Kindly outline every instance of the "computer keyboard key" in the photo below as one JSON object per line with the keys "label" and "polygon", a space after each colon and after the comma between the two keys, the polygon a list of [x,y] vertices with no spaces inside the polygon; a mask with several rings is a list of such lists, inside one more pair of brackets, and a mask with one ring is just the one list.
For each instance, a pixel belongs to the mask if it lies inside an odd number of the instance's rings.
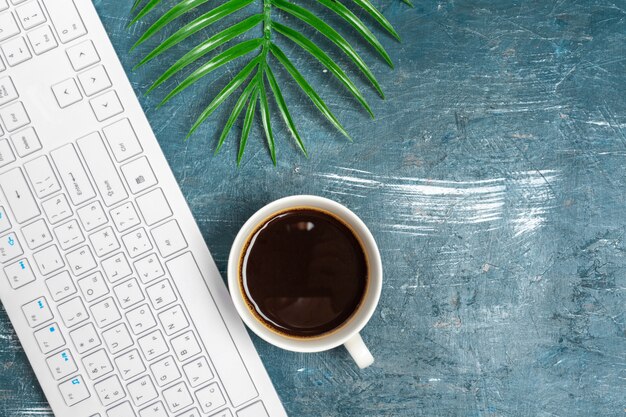
{"label": "computer keyboard key", "polygon": [[85,368],[87,375],[91,380],[95,380],[104,376],[112,372],[114,369],[108,356],[104,349],[100,349],[83,357],[82,362]]}
{"label": "computer keyboard key", "polygon": [[58,306],[57,309],[62,319],[65,326],[69,328],[77,325],[83,322],[89,318],[89,315],[80,297],[76,297]]}
{"label": "computer keyboard key", "polygon": [[127,119],[123,119],[104,128],[103,132],[117,162],[123,162],[134,156],[140,154],[143,150],[138,140],[135,132],[129,120]]}
{"label": "computer keyboard key", "polygon": [[10,133],[30,123],[30,120],[22,102],[15,102],[1,109],[0,110],[0,117],[4,123],[4,125]]}
{"label": "computer keyboard key", "polygon": [[71,220],[59,226],[54,228],[54,232],[61,247],[61,249],[66,250],[75,246],[85,241],[85,239],[76,220]]}
{"label": "computer keyboard key", "polygon": [[47,358],[46,361],[51,372],[55,380],[59,380],[72,374],[78,370],[78,369],[71,353],[67,348]]}
{"label": "computer keyboard key", "polygon": [[169,417],[164,405],[161,401],[159,401],[139,411],[140,417]]}
{"label": "computer keyboard key", "polygon": [[87,302],[91,302],[109,293],[108,287],[101,273],[98,271],[78,280],[77,282],[82,294]]}
{"label": "computer keyboard key", "polygon": [[136,279],[133,278],[125,282],[114,287],[114,291],[117,300],[120,306],[125,309],[134,305],[144,300],[144,296]]}
{"label": "computer keyboard key", "polygon": [[108,326],[122,319],[122,317],[118,309],[113,300],[113,298],[109,297],[91,306],[90,309],[95,322],[98,327],[103,328]]}
{"label": "computer keyboard key", "polygon": [[260,401],[255,403],[242,409],[237,412],[237,417],[270,417],[262,402]]}
{"label": "computer keyboard key", "polygon": [[65,341],[61,331],[56,323],[53,323],[33,333],[35,338],[35,339],[40,349],[43,354],[47,354],[65,345]]}
{"label": "computer keyboard key", "polygon": [[38,198],[44,198],[60,190],[61,188],[56,176],[48,159],[46,156],[41,156],[26,163],[24,167],[27,175],[31,181],[35,193]]}
{"label": "computer keyboard key", "polygon": [[174,302],[177,298],[173,289],[169,281],[166,279],[152,285],[145,290],[152,304],[155,309],[159,309],[164,307]]}
{"label": "computer keyboard key", "polygon": [[99,201],[95,201],[77,210],[77,213],[82,225],[88,232],[94,229],[107,223],[108,220],[100,202]]}
{"label": "computer keyboard key", "polygon": [[180,305],[176,305],[158,314],[159,319],[165,332],[168,336],[172,335],[188,327],[189,323],[183,310]]}
{"label": "computer keyboard key", "polygon": [[0,79],[0,107],[18,98],[19,96],[10,76],[6,76],[1,78]]}
{"label": "computer keyboard key", "polygon": [[147,193],[137,197],[136,201],[140,211],[146,224],[150,226],[155,224],[169,217],[173,214],[166,198],[161,189],[157,188]]}
{"label": "computer keyboard key", "polygon": [[170,411],[174,413],[178,412],[191,405],[194,401],[189,391],[184,382],[179,382],[173,386],[163,391],[162,395],[165,402]]}
{"label": "computer keyboard key", "polygon": [[15,156],[8,142],[5,138],[0,141],[0,167],[5,166],[16,160]]}
{"label": "computer keyboard key", "polygon": [[73,281],[70,275],[67,271],[64,271],[45,280],[45,282],[53,300],[55,301],[59,301],[76,293],[77,291]]}
{"label": "computer keyboard key", "polygon": [[19,223],[23,223],[39,215],[40,211],[20,168],[15,168],[0,175],[0,184],[15,219]]}
{"label": "computer keyboard key", "polygon": [[151,329],[157,325],[157,323],[151,311],[151,308],[146,304],[144,304],[138,307],[137,307],[130,311],[126,314],[126,318],[132,332],[136,335],[143,333],[148,330]]}
{"label": "computer keyboard key", "polygon": [[147,335],[142,337],[138,339],[138,343],[141,350],[143,354],[147,361],[150,361],[164,354],[169,351],[167,344],[162,334],[159,330],[155,330]]}
{"label": "computer keyboard key", "polygon": [[120,323],[107,330],[102,333],[102,337],[106,346],[111,354],[115,354],[133,345],[133,340],[125,324],[124,323]]}
{"label": "computer keyboard key", "polygon": [[9,7],[8,0],[0,0],[0,11],[3,11],[8,9]]}
{"label": "computer keyboard key", "polygon": [[137,225],[141,222],[132,202],[128,202],[109,211],[114,224],[116,228],[119,232],[124,232],[129,229]]}
{"label": "computer keyboard key", "polygon": [[72,406],[90,397],[89,391],[84,382],[81,376],[77,376],[64,382],[59,385],[59,390],[67,406]]}
{"label": "computer keyboard key", "polygon": [[83,246],[67,254],[66,256],[70,269],[75,276],[79,276],[97,267],[96,261],[89,247],[87,246]]}
{"label": "computer keyboard key", "polygon": [[76,141],[79,148],[92,175],[96,187],[99,191],[105,205],[111,206],[126,199],[128,195],[119,177],[115,166],[110,158],[99,133],[95,132]]}
{"label": "computer keyboard key", "polygon": [[3,264],[14,259],[23,254],[23,251],[16,234],[14,233],[10,233],[0,238],[0,260]]}
{"label": "computer keyboard key", "polygon": [[84,353],[92,349],[101,345],[101,341],[97,331],[92,323],[88,323],[83,326],[76,329],[70,332],[70,337],[78,353]]}
{"label": "computer keyboard key", "polygon": [[0,233],[2,233],[10,229],[12,226],[8,216],[4,208],[5,207],[0,206]]}
{"label": "computer keyboard key", "polygon": [[82,95],[75,80],[73,78],[69,78],[56,84],[51,87],[53,93],[60,108],[65,108],[82,100]]}
{"label": "computer keyboard key", "polygon": [[32,327],[36,327],[52,319],[53,318],[53,314],[47,301],[45,297],[40,297],[36,299],[23,305],[22,308],[23,313],[31,328]]}
{"label": "computer keyboard key", "polygon": [[52,236],[48,228],[47,224],[44,219],[39,219],[34,222],[29,224],[25,226],[21,229],[23,235],[27,246],[32,250],[37,248],[47,243],[52,241]]}
{"label": "computer keyboard key", "polygon": [[195,388],[213,379],[214,375],[208,362],[205,357],[200,357],[184,365],[183,366],[183,370],[191,387]]}
{"label": "computer keyboard key", "polygon": [[120,248],[120,245],[118,241],[115,236],[116,234],[110,226],[93,233],[89,235],[89,239],[91,244],[95,251],[95,253],[98,257],[102,257]]}
{"label": "computer keyboard key", "polygon": [[165,272],[156,254],[153,253],[135,262],[134,265],[141,281],[146,284],[154,280],[163,276]]}
{"label": "computer keyboard key", "polygon": [[122,240],[127,252],[130,256],[132,258],[136,257],[145,253],[152,249],[152,246],[144,228],[140,228],[133,231],[122,236]]}
{"label": "computer keyboard key", "polygon": [[5,274],[12,288],[16,289],[36,280],[35,276],[29,264],[27,259],[24,258],[12,263],[7,265],[4,269]]}
{"label": "computer keyboard key", "polygon": [[42,207],[47,218],[51,224],[55,224],[68,218],[72,215],[72,211],[67,199],[64,194],[60,194],[47,200],[42,203]]}
{"label": "computer keyboard key", "polygon": [[0,42],[10,38],[11,37],[20,33],[20,29],[17,23],[14,18],[13,14],[10,11],[0,14]]}
{"label": "computer keyboard key", "polygon": [[36,151],[41,149],[42,147],[36,132],[33,127],[27,127],[27,128],[16,133],[11,136],[11,140],[16,151],[19,157],[24,157],[31,154]]}
{"label": "computer keyboard key", "polygon": [[187,247],[187,243],[176,220],[171,220],[151,230],[151,234],[156,245],[162,257],[167,257],[186,248]]}
{"label": "computer keyboard key", "polygon": [[92,41],[87,40],[69,48],[68,48],[66,52],[71,64],[75,71],[80,71],[96,63],[100,62],[100,58]]}
{"label": "computer keyboard key", "polygon": [[226,404],[226,401],[217,383],[213,383],[199,390],[195,393],[197,399],[200,404],[203,413],[209,413],[219,408]]}
{"label": "computer keyboard key", "polygon": [[52,159],[59,173],[62,182],[63,182],[73,204],[78,205],[89,200],[95,196],[95,192],[92,187],[85,170],[72,144],[67,144],[51,152]]}
{"label": "computer keyboard key", "polygon": [[94,389],[101,402],[105,406],[110,405],[127,396],[117,376],[113,375],[99,382],[94,385]]}
{"label": "computer keyboard key", "polygon": [[122,172],[130,189],[133,194],[139,193],[157,184],[157,180],[151,167],[146,157],[142,157],[126,164],[121,167]]}
{"label": "computer keyboard key", "polygon": [[106,259],[101,263],[103,271],[109,282],[113,283],[118,281],[128,276],[133,272],[130,266],[124,253],[120,251],[120,253]]}
{"label": "computer keyboard key", "polygon": [[87,96],[91,96],[100,92],[112,86],[112,85],[104,66],[101,65],[90,69],[78,75],[79,81],[86,95]]}
{"label": "computer keyboard key", "polygon": [[100,122],[104,121],[123,112],[124,108],[117,94],[113,89],[107,92],[90,100],[90,104],[97,120]]}
{"label": "computer keyboard key", "polygon": [[66,43],[86,34],[87,32],[79,14],[72,0],[43,0],[44,5],[47,10],[54,27],[62,43]]}
{"label": "computer keyboard key", "polygon": [[48,275],[64,267],[64,263],[60,253],[56,245],[51,245],[33,254],[34,259],[37,266],[42,275]]}
{"label": "computer keyboard key", "polygon": [[161,387],[165,386],[181,378],[181,374],[179,370],[173,357],[172,356],[168,356],[163,359],[157,361],[150,365],[150,369],[152,374],[153,375],[158,386]]}
{"label": "computer keyboard key", "polygon": [[158,394],[154,385],[154,384],[149,376],[146,375],[126,385],[130,397],[133,402],[135,406],[139,407],[157,398]]}
{"label": "computer keyboard key", "polygon": [[45,22],[46,22],[46,18],[39,4],[36,0],[32,0],[16,8],[17,17],[21,24],[24,29],[27,30],[31,29]]}
{"label": "computer keyboard key", "polygon": [[127,400],[107,410],[106,417],[137,417],[132,406]]}
{"label": "computer keyboard key", "polygon": [[114,360],[116,368],[119,372],[122,379],[124,380],[128,380],[142,373],[146,370],[145,366],[137,350],[134,349],[115,358]]}
{"label": "computer keyboard key", "polygon": [[2,51],[3,51],[9,66],[15,66],[19,64],[32,58],[31,54],[24,38],[22,37],[17,37],[8,41],[1,46]]}
{"label": "computer keyboard key", "polygon": [[172,339],[171,343],[178,360],[182,362],[193,357],[201,352],[201,348],[198,342],[196,337],[192,331],[189,331],[173,339]]}
{"label": "computer keyboard key", "polygon": [[40,55],[53,49],[57,47],[58,45],[50,27],[46,25],[38,28],[31,31],[27,34],[30,44],[35,54],[36,55]]}

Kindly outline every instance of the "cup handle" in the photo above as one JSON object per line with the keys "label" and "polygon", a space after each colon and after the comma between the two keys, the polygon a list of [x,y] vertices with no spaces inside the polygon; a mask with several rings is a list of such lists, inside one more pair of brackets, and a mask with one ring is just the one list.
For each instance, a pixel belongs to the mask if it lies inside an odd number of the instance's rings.
{"label": "cup handle", "polygon": [[374,361],[374,359],[359,333],[357,333],[345,342],[344,346],[352,357],[358,366],[362,369],[369,367]]}

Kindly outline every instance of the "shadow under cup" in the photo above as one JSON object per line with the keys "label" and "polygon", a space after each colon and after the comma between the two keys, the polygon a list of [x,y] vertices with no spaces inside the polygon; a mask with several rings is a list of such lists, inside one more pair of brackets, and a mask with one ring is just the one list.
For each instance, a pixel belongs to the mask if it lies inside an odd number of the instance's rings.
{"label": "shadow under cup", "polygon": [[370,278],[369,260],[362,241],[356,231],[343,219],[329,211],[314,206],[296,206],[277,211],[262,219],[248,235],[240,252],[237,271],[239,290],[249,312],[268,330],[281,336],[293,339],[308,339],[323,338],[337,331],[349,323],[358,311],[367,295]]}

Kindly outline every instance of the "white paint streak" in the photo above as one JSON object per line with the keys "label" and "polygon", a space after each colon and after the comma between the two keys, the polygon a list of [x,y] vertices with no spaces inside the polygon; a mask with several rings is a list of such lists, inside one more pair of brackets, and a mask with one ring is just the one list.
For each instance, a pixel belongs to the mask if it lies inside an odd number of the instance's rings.
{"label": "white paint streak", "polygon": [[429,236],[439,233],[443,227],[458,225],[475,225],[482,231],[489,231],[505,227],[511,227],[513,236],[517,237],[536,230],[544,224],[547,216],[552,209],[554,197],[550,183],[558,180],[558,172],[553,170],[516,172],[504,177],[490,179],[454,181],[377,175],[367,171],[338,167],[338,172],[317,174],[328,182],[327,192],[366,198],[374,189],[383,199],[382,209],[387,212],[390,223],[381,225],[390,232],[417,236]]}

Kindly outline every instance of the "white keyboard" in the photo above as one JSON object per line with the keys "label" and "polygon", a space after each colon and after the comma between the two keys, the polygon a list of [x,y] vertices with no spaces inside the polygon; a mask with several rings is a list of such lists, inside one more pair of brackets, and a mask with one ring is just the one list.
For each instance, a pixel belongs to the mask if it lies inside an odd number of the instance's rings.
{"label": "white keyboard", "polygon": [[0,297],[56,417],[286,417],[286,413],[232,304],[221,278],[94,9],[90,0],[0,0],[0,272]]}

